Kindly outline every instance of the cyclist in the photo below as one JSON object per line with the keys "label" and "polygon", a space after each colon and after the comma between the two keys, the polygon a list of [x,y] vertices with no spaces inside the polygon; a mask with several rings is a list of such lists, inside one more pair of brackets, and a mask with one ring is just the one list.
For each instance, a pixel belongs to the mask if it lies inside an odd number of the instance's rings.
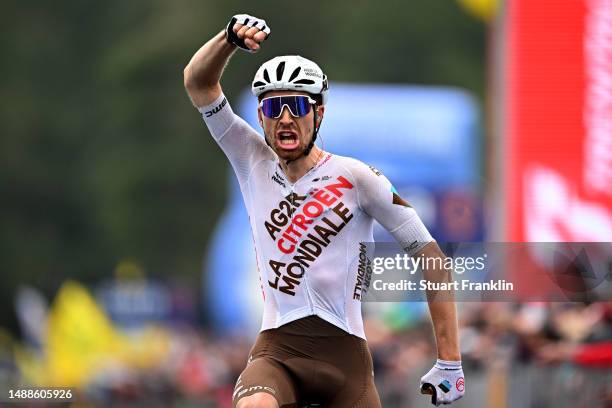
{"label": "cyclist", "polygon": [[[258,116],[264,139],[232,111],[219,82],[225,67],[237,47],[250,52],[258,52],[271,30],[264,20],[245,14],[233,16],[227,27],[200,48],[184,70],[185,87],[193,104],[201,113],[213,137],[228,158],[237,176],[249,216],[264,299],[264,312],[261,331],[250,353],[246,367],[238,379],[233,394],[233,407],[300,407],[306,404],[338,408],[382,406],[374,384],[371,356],[366,343],[361,314],[361,286],[364,280],[359,275],[359,262],[364,242],[372,241],[373,220],[380,222],[411,255],[434,257],[444,256],[412,207],[399,196],[389,181],[378,170],[352,158],[331,154],[314,144],[324,116],[328,93],[327,77],[316,63],[299,56],[280,56],[264,63],[257,72],[252,84],[252,91],[259,101]],[[431,394],[434,405],[447,404],[463,396],[464,387],[458,342],[456,310],[453,301],[439,302],[429,301],[439,359],[421,381],[421,392]],[[450,270],[425,270],[426,277],[438,280],[450,280]]]}

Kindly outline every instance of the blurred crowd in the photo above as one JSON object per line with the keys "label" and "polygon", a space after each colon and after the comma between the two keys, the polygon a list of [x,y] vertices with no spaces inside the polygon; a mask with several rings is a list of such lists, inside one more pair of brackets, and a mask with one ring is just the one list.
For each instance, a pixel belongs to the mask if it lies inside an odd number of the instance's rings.
{"label": "blurred crowd", "polygon": [[[469,389],[462,406],[511,407],[573,407],[612,406],[612,303],[520,303],[460,303],[460,330],[463,364]],[[387,401],[386,406],[413,406],[417,398],[415,385],[436,356],[429,322],[426,318],[412,328],[398,332],[391,332],[374,319],[368,321],[369,344],[373,351],[378,371],[379,390]]]}
{"label": "blurred crowd", "polygon": [[[189,310],[196,307],[186,288],[170,289],[159,283],[132,280],[115,287],[113,281],[103,283],[91,292],[75,282],[64,284],[48,311],[32,289],[21,293],[17,304],[18,315],[38,316],[33,323],[21,318],[21,339],[16,341],[5,331],[0,332],[0,383],[5,389],[29,386],[58,386],[68,383],[75,385],[79,399],[103,406],[173,406],[230,407],[234,382],[246,364],[254,333],[222,335],[201,324]],[[612,303],[486,303],[467,302],[459,304],[463,363],[469,391],[457,406],[507,407],[612,406]],[[425,397],[418,395],[417,382],[435,360],[435,348],[426,305],[421,303],[365,304],[366,333],[373,356],[377,383],[384,407],[425,406]],[[138,302],[135,293],[145,294],[153,302]],[[131,302],[125,303],[126,293],[132,293]]]}

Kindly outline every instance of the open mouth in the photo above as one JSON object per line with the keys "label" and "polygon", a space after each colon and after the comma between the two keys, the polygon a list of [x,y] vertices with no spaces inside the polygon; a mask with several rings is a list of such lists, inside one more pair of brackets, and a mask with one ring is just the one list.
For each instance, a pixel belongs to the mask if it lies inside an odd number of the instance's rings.
{"label": "open mouth", "polygon": [[278,131],[276,136],[276,140],[277,146],[285,150],[291,150],[296,149],[299,145],[299,140],[298,136],[295,132],[291,131]]}

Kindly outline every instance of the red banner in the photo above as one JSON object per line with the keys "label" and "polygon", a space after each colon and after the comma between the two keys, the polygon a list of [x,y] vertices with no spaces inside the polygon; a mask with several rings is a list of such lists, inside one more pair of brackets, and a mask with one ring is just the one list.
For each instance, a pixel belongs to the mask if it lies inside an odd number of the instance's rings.
{"label": "red banner", "polygon": [[567,1],[537,0],[512,0],[507,3],[506,106],[505,150],[506,164],[505,182],[507,195],[506,229],[508,241],[612,241],[612,0],[575,0]]}

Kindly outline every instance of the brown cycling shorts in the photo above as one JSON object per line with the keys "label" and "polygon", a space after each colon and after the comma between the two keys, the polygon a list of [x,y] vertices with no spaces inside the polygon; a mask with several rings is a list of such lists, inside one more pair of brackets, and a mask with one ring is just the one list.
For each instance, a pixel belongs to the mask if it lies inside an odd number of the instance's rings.
{"label": "brown cycling shorts", "polygon": [[266,330],[260,333],[250,353],[247,365],[237,381],[233,395],[234,408],[240,399],[262,391],[273,396],[281,408],[300,407],[309,404],[316,406],[334,408],[373,408],[382,407],[374,384],[372,359],[365,340],[349,334],[316,316],[310,316],[289,323],[276,329]]}

